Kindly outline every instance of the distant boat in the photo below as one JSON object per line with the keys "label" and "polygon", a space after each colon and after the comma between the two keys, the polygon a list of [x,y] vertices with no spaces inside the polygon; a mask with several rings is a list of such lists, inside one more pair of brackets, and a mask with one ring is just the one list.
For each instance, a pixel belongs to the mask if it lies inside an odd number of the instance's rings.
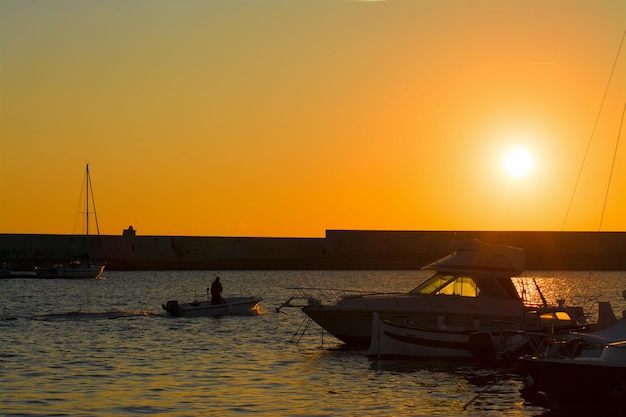
{"label": "distant boat", "polygon": [[93,196],[93,191],[90,177],[89,164],[86,165],[85,184],[86,193],[85,208],[86,225],[85,234],[85,244],[84,248],[85,252],[66,263],[56,264],[51,266],[37,267],[35,270],[37,275],[41,277],[52,278],[99,278],[104,270],[105,265],[99,262],[99,259],[93,255],[90,251],[89,216],[90,212],[90,197],[98,236],[99,232],[97,218]]}

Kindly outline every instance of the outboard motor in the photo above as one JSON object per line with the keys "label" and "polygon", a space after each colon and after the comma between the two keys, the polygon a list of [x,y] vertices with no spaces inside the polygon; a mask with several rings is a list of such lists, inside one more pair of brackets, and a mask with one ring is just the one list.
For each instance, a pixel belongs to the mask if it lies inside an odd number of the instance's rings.
{"label": "outboard motor", "polygon": [[605,329],[609,327],[614,324],[617,320],[610,303],[605,301],[598,302],[599,306],[597,324],[597,329],[600,330]]}
{"label": "outboard motor", "polygon": [[177,300],[171,300],[161,307],[165,310],[171,315],[176,317],[180,315],[180,311],[179,304]]}
{"label": "outboard motor", "polygon": [[491,333],[487,332],[474,332],[469,335],[468,342],[468,349],[470,352],[481,364],[493,366],[497,365],[498,361],[494,342]]}

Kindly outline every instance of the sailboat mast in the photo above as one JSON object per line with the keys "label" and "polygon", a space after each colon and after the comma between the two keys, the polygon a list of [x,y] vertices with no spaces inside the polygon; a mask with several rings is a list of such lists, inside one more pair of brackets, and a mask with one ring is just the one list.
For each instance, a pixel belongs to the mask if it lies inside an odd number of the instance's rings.
{"label": "sailboat mast", "polygon": [[86,164],[86,234],[88,237],[89,233],[89,164]]}

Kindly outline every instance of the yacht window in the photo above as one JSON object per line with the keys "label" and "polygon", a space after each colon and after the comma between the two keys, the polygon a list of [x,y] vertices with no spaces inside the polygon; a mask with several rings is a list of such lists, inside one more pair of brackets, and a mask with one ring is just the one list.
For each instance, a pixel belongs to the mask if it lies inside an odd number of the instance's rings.
{"label": "yacht window", "polygon": [[455,295],[469,297],[476,297],[480,292],[475,281],[470,277],[457,277],[456,279],[450,282],[444,287],[440,289],[437,293],[439,295]]}
{"label": "yacht window", "polygon": [[555,311],[555,315],[557,319],[557,320],[564,321],[572,321],[572,319],[568,313],[561,311],[557,311],[556,313]]}
{"label": "yacht window", "polygon": [[480,291],[474,279],[470,277],[457,276],[452,274],[437,273],[433,276],[410,292],[410,293],[415,294],[454,295],[469,297],[477,297]]}
{"label": "yacht window", "polygon": [[447,283],[454,279],[455,276],[450,274],[443,274],[437,273],[414,289],[409,292],[412,294],[433,294]]}
{"label": "yacht window", "polygon": [[572,319],[569,315],[568,313],[561,311],[558,311],[554,312],[544,313],[540,315],[540,319],[543,321],[550,321],[554,320],[559,321],[572,321]]}
{"label": "yacht window", "polygon": [[513,283],[509,277],[501,277],[497,278],[491,277],[474,277],[475,280],[480,289],[480,296],[486,296],[512,300],[521,301]]}

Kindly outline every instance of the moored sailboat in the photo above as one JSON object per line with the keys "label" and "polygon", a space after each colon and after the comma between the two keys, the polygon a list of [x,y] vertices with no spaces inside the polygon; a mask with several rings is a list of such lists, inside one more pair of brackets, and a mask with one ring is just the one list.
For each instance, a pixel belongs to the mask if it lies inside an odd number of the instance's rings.
{"label": "moored sailboat", "polygon": [[[100,250],[91,252],[92,244],[89,229],[90,222],[89,215],[93,213],[98,236],[99,230],[91,180],[89,169],[89,164],[87,164],[85,175],[85,192],[86,196],[85,205],[85,216],[86,226],[84,240],[84,247],[81,243],[81,250],[86,250],[82,254],[74,257],[69,261],[65,263],[58,263],[51,266],[40,266],[35,269],[37,275],[41,277],[50,278],[99,278],[104,271],[105,265],[94,253],[100,253]],[[90,206],[94,210],[90,213]]]}

